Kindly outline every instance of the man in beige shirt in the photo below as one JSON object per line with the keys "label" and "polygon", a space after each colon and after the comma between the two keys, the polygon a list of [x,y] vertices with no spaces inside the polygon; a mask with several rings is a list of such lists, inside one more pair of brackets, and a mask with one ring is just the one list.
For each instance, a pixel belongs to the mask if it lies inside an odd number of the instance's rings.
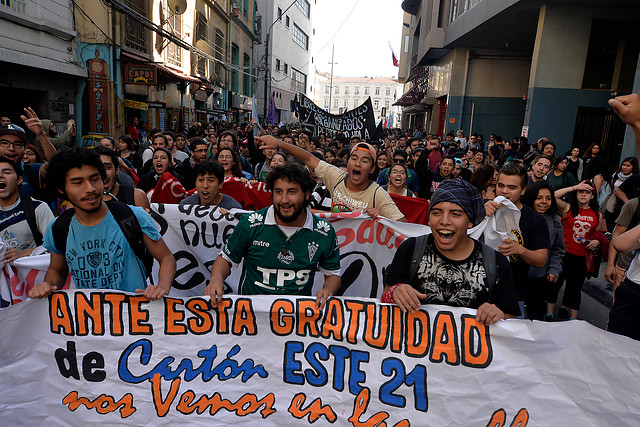
{"label": "man in beige shirt", "polygon": [[282,149],[311,168],[327,187],[332,194],[332,212],[347,212],[360,210],[374,218],[379,215],[397,221],[406,222],[405,218],[386,191],[370,180],[370,176],[376,166],[376,150],[372,145],[362,142],[356,144],[351,148],[346,172],[315,157],[305,150],[297,146],[279,141],[269,135],[255,138],[264,142],[263,149],[271,148]]}

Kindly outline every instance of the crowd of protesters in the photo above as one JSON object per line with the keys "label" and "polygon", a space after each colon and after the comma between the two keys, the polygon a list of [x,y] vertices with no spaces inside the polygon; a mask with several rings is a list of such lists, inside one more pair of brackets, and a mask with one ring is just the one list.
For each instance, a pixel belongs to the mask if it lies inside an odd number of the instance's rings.
{"label": "crowd of protesters", "polygon": [[[239,180],[247,185],[265,181],[270,189],[280,188],[278,182],[292,175],[304,191],[307,182],[291,164],[303,165],[312,185],[305,200],[312,212],[362,211],[373,218],[380,216],[399,221],[407,221],[391,196],[430,200],[429,219],[435,237],[428,241],[418,274],[410,288],[385,278],[385,300],[411,310],[419,302],[436,302],[480,308],[485,301],[495,304],[483,312],[483,320],[507,315],[547,321],[576,319],[580,308],[581,289],[587,276],[597,276],[601,260],[607,263],[605,276],[614,286],[617,304],[611,312],[623,318],[611,319],[614,331],[639,338],[629,325],[629,316],[638,316],[633,296],[640,284],[634,251],[638,246],[640,179],[637,157],[628,157],[612,168],[595,141],[582,153],[577,146],[565,153],[557,153],[557,145],[545,137],[533,142],[520,135],[506,140],[502,135],[452,132],[444,136],[387,128],[377,141],[339,134],[315,136],[298,124],[262,127],[255,122],[194,124],[184,122],[178,131],[149,129],[135,117],[127,127],[127,133],[116,138],[104,137],[93,153],[100,157],[96,172],[103,183],[102,200],[115,200],[149,210],[149,194],[167,172],[194,194],[180,202],[231,209],[242,206],[223,191],[225,182]],[[66,173],[96,161],[90,159],[73,167],[71,156],[82,157],[77,148],[68,150],[66,141],[75,130],[73,122],[58,137],[48,121],[40,120],[30,108],[21,119],[26,131],[12,118],[0,113],[0,209],[5,213],[0,222],[1,237],[13,249],[6,251],[5,262],[30,254],[44,240],[44,246],[55,254],[56,280],[69,269],[51,235],[53,218],[75,206],[77,219],[85,226],[92,221],[77,212],[91,212],[91,198],[74,198],[70,184],[50,175],[52,166]],[[506,239],[497,247],[500,296],[494,296],[491,282],[482,298],[431,297],[443,259],[448,267],[458,262],[455,272],[465,279],[482,262],[484,246],[458,235],[455,215],[462,215],[461,230],[476,226],[484,217],[493,215],[507,202],[520,211],[519,226],[514,239]],[[612,108],[640,135],[640,108],[636,95],[611,100]],[[145,231],[147,248],[167,272],[172,268],[164,244],[156,233]],[[16,220],[8,221],[10,211],[24,212],[25,198],[33,201],[38,212],[37,232],[33,234],[28,213],[22,213],[21,231],[16,232]],[[275,225],[288,226],[290,204],[274,194]],[[156,299],[167,293],[170,283],[165,279],[159,288],[143,292]],[[32,296],[44,296],[58,287],[51,282]],[[411,241],[411,247],[401,251],[406,262],[419,241]],[[295,210],[298,231],[307,219]],[[561,305],[555,307],[561,285],[566,284]],[[448,245],[455,245],[454,258],[447,258]],[[136,210],[140,223],[148,226],[149,220]],[[390,270],[407,272],[407,268],[391,265]],[[221,297],[219,288],[210,293],[213,299]],[[612,236],[624,243],[609,246]],[[442,259],[429,261],[430,250]],[[66,168],[60,165],[63,151],[66,156]],[[53,211],[45,215],[42,206],[49,206]],[[625,291],[621,306],[617,294]],[[491,275],[485,265],[483,276]],[[637,331],[640,322],[631,323]]]}

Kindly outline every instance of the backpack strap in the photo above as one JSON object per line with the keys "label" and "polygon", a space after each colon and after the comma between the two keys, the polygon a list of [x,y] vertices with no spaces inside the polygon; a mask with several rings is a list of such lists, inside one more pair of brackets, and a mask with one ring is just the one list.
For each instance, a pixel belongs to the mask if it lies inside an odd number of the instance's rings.
{"label": "backpack strap", "polygon": [[124,203],[113,200],[104,202],[118,224],[134,253],[143,263],[148,277],[151,270],[152,262],[151,258],[147,251],[143,238],[143,232],[139,222],[130,206]]}
{"label": "backpack strap", "polygon": [[485,270],[487,283],[489,288],[490,295],[495,286],[497,278],[496,267],[496,252],[492,248],[485,244],[481,242],[483,262]]}
{"label": "backpack strap", "polygon": [[414,249],[409,267],[409,284],[412,283],[417,273],[419,263],[423,256],[427,247],[428,235],[424,234],[425,235],[420,235],[415,238],[415,244]]}
{"label": "backpack strap", "polygon": [[21,195],[20,198],[21,207],[23,211],[26,220],[33,236],[35,242],[37,246],[41,246],[43,242],[43,237],[41,233],[38,228],[36,219],[35,210],[33,204],[33,200],[30,196]]}
{"label": "backpack strap", "polygon": [[75,209],[71,208],[66,210],[60,215],[56,219],[52,227],[52,235],[55,247],[66,257],[66,250],[67,238],[70,225],[72,219],[75,214]]}

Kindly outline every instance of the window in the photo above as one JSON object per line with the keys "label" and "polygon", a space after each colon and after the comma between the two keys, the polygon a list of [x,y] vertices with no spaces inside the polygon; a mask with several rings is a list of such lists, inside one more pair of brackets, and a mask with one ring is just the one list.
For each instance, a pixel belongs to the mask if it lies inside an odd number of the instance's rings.
{"label": "window", "polygon": [[325,109],[329,107],[329,98],[325,98],[324,101],[324,107]]}
{"label": "window", "polygon": [[390,104],[389,100],[385,100],[385,108],[389,109]]}
{"label": "window", "polygon": [[294,41],[306,50],[308,50],[309,42],[309,38],[307,34],[305,33],[294,23],[293,28],[293,37]]}
{"label": "window", "polygon": [[282,10],[283,9],[279,8],[277,10],[277,18],[280,22],[282,19]]}
{"label": "window", "polygon": [[243,14],[246,19],[248,16],[248,8],[249,0],[243,0]]}
{"label": "window", "polygon": [[288,64],[286,63],[283,64],[283,68],[282,70],[285,75],[288,74]]}
{"label": "window", "polygon": [[380,95],[380,87],[376,87],[375,90],[375,95]]}
{"label": "window", "polygon": [[288,29],[290,26],[290,19],[288,15],[285,18],[285,24]]}
{"label": "window", "polygon": [[347,109],[348,107],[348,99],[344,99],[344,108]]}
{"label": "window", "polygon": [[220,61],[225,61],[224,60],[224,49],[223,44],[224,36],[221,30],[216,29],[215,34],[215,48],[214,57],[219,60],[215,62],[215,73],[219,82],[223,82],[223,77],[224,75],[222,66]]}
{"label": "window", "polygon": [[310,18],[310,3],[306,0],[297,0],[296,3],[297,6],[303,13],[307,18]]}
{"label": "window", "polygon": [[281,63],[279,59],[276,59],[276,67],[275,65],[276,71],[280,71],[281,69]]}
{"label": "window", "polygon": [[251,60],[250,56],[245,53],[243,59],[243,75],[242,73],[243,79],[243,94],[249,96],[251,93],[251,81],[250,77],[251,69]]}
{"label": "window", "polygon": [[338,99],[334,99],[334,106],[332,107],[337,108],[338,108],[338,101],[339,103]]}
{"label": "window", "polygon": [[[204,15],[200,12],[196,12],[196,16],[195,37],[196,41],[203,40],[209,44],[207,38],[207,21]],[[206,72],[206,65],[207,59],[196,55],[197,61],[196,67],[198,75],[205,76]]]}
{"label": "window", "polygon": [[366,87],[364,89],[364,95],[369,95],[369,89],[370,88]]}
{"label": "window", "polygon": [[377,110],[379,109],[379,101],[377,98],[374,102],[374,109]]}
{"label": "window", "polygon": [[335,95],[339,94],[339,88],[337,85],[334,89],[334,94],[337,94]]}
{"label": "window", "polygon": [[[166,49],[166,56],[167,62],[173,65],[180,66],[182,65],[182,48],[174,43],[169,43]],[[169,31],[178,38],[182,38],[182,16],[177,14],[170,14],[170,16],[168,19]]]}
{"label": "window", "polygon": [[386,87],[386,96],[390,96],[390,87]]}
{"label": "window", "polygon": [[[237,68],[233,68],[231,72],[231,90],[236,93],[239,92],[239,72]],[[239,66],[239,47],[233,42],[231,49],[231,63],[234,65]]]}
{"label": "window", "polygon": [[347,85],[344,89],[344,94],[347,95],[349,94],[349,88]]}
{"label": "window", "polygon": [[354,89],[354,93],[355,95],[359,95],[360,90],[358,89],[360,89],[359,86],[356,86]]}
{"label": "window", "polygon": [[292,85],[292,89],[297,92],[306,93],[306,88],[307,76],[294,68],[291,69]]}
{"label": "window", "polygon": [[330,88],[329,86],[325,86],[325,94],[330,94]]}

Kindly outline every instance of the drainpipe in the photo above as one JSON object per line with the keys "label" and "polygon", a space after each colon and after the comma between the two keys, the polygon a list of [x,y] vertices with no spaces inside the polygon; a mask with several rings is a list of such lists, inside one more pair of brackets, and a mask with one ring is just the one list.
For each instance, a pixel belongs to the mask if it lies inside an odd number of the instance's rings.
{"label": "drainpipe", "polygon": [[475,110],[475,103],[472,99],[471,104],[471,116],[470,121],[469,132],[468,136],[470,136],[472,133]]}

